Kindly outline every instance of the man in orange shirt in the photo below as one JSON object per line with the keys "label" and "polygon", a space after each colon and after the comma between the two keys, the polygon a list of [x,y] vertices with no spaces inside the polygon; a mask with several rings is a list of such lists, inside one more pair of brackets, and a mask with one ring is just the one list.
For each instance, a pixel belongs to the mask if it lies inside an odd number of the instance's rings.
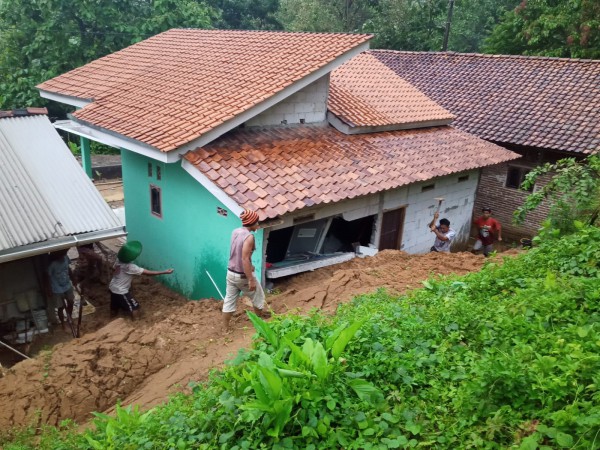
{"label": "man in orange shirt", "polygon": [[487,257],[493,250],[493,244],[495,240],[502,241],[501,232],[501,226],[498,221],[491,217],[492,211],[490,207],[484,207],[482,210],[482,216],[474,220],[474,223],[478,230],[477,240],[472,248],[474,253],[482,249],[483,249],[483,254]]}

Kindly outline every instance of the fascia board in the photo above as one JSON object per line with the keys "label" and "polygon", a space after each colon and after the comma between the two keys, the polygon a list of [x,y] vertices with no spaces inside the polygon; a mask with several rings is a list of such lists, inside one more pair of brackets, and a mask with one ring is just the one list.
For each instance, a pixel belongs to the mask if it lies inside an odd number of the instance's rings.
{"label": "fascia board", "polygon": [[94,128],[73,120],[63,120],[54,123],[54,127],[109,146],[121,149],[125,149],[148,157],[161,162],[169,163],[178,161],[180,158],[175,155],[169,158],[169,155],[154,148],[119,136],[101,129]]}
{"label": "fascia board", "polygon": [[234,214],[238,216],[245,210],[239,205],[220,188],[205,176],[200,170],[187,160],[183,159],[182,162],[182,168],[204,187],[229,210]]}
{"label": "fascia board", "polygon": [[100,241],[124,236],[128,234],[123,227],[113,229],[97,231],[75,235],[71,235],[55,239],[27,245],[9,249],[0,252],[0,263],[8,262],[46,253],[51,252]]}
{"label": "fascia board", "polygon": [[395,131],[425,128],[444,126],[448,126],[452,121],[452,119],[444,119],[400,124],[396,124],[377,126],[351,126],[335,115],[328,111],[327,115],[327,119],[330,124],[339,131],[348,135]]}
{"label": "fascia board", "polygon": [[61,103],[71,105],[79,108],[83,108],[94,101],[91,99],[83,99],[76,97],[53,93],[51,92],[39,89],[40,96],[47,99]]}

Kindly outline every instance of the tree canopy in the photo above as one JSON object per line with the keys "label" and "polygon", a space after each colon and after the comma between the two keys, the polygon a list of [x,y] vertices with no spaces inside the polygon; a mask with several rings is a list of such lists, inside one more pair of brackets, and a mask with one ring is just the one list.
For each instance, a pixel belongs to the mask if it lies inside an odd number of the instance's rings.
{"label": "tree canopy", "polygon": [[531,55],[558,57],[589,58],[595,59],[600,58],[600,1],[594,0],[523,0],[517,8],[505,14],[503,20],[493,31],[487,40],[484,49],[489,53]]}
{"label": "tree canopy", "polygon": [[218,19],[218,11],[203,3],[192,0],[115,0],[99,2],[95,0],[1,0],[0,5],[0,109],[5,109],[44,104],[34,85],[158,33],[174,27],[191,27],[208,28]]}
{"label": "tree canopy", "polygon": [[[413,51],[441,51],[450,0],[102,0],[0,0],[0,109],[46,105],[35,88],[36,84],[163,31],[177,27],[335,32],[366,32],[375,34],[371,47]],[[590,58],[600,58],[600,0],[455,0],[448,50],[460,52],[480,52]]]}

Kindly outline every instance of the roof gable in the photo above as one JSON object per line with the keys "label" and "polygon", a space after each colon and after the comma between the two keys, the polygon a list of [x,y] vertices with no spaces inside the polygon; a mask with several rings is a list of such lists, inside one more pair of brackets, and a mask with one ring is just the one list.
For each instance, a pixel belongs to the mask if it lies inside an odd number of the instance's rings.
{"label": "roof gable", "polygon": [[582,153],[591,153],[600,149],[600,61],[534,57],[447,53],[406,52],[382,50],[368,52],[426,94],[456,115],[453,125],[482,138],[497,142]]}
{"label": "roof gable", "polygon": [[64,99],[72,98],[92,102],[72,115],[77,121],[107,130],[164,152],[169,152],[198,139],[211,131],[222,127],[238,116],[264,103],[317,71],[327,69],[328,65],[351,52],[363,50],[371,35],[177,29],[172,29],[38,85],[43,96],[57,95]]}
{"label": "roof gable", "polygon": [[451,122],[454,116],[402,78],[367,51],[353,58],[331,73],[330,91],[328,108],[335,116],[356,131],[375,131],[383,127],[389,130],[445,125]]}

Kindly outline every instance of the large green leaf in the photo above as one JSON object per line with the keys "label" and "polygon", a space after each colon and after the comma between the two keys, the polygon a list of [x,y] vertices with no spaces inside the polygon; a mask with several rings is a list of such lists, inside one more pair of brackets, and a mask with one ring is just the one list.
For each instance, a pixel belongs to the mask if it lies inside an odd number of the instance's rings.
{"label": "large green leaf", "polygon": [[279,375],[285,378],[306,378],[307,376],[306,374],[301,372],[287,369],[284,369],[278,368],[277,371]]}
{"label": "large green leaf", "polygon": [[345,349],[347,345],[361,327],[365,323],[367,319],[363,319],[355,322],[341,332],[333,344],[331,350],[333,357],[337,359]]}
{"label": "large green leaf", "polygon": [[270,402],[274,402],[280,398],[282,389],[282,381],[278,374],[274,370],[264,367],[258,367],[258,374],[260,382],[266,394],[269,398]]}
{"label": "large green leaf", "polygon": [[326,350],[330,350],[332,347],[334,342],[337,340],[339,336],[342,332],[347,326],[345,322],[336,329],[327,337],[325,345]]}
{"label": "large green leaf", "polygon": [[292,409],[293,405],[293,399],[287,398],[288,399],[279,400],[275,402],[273,406],[274,414],[273,428],[267,430],[267,434],[274,437],[278,437],[284,429],[285,425],[289,422]]}
{"label": "large green leaf", "polygon": [[264,337],[275,349],[279,349],[279,340],[277,336],[267,323],[260,318],[252,312],[248,311],[247,314],[249,318],[253,324],[258,333]]}
{"label": "large green leaf", "polygon": [[320,381],[325,381],[329,373],[327,358],[327,354],[323,346],[320,342],[316,342],[313,348],[311,359],[312,364],[314,372],[317,376]]}
{"label": "large green leaf", "polygon": [[301,363],[309,368],[311,364],[310,358],[304,353],[302,349],[290,341],[284,338],[285,345],[287,345],[290,349],[294,358],[290,358],[290,365],[292,368],[299,363]]}
{"label": "large green leaf", "polygon": [[352,379],[348,381],[348,385],[352,388],[360,399],[364,401],[373,405],[378,405],[384,402],[384,397],[381,391],[366,380],[360,379]]}

